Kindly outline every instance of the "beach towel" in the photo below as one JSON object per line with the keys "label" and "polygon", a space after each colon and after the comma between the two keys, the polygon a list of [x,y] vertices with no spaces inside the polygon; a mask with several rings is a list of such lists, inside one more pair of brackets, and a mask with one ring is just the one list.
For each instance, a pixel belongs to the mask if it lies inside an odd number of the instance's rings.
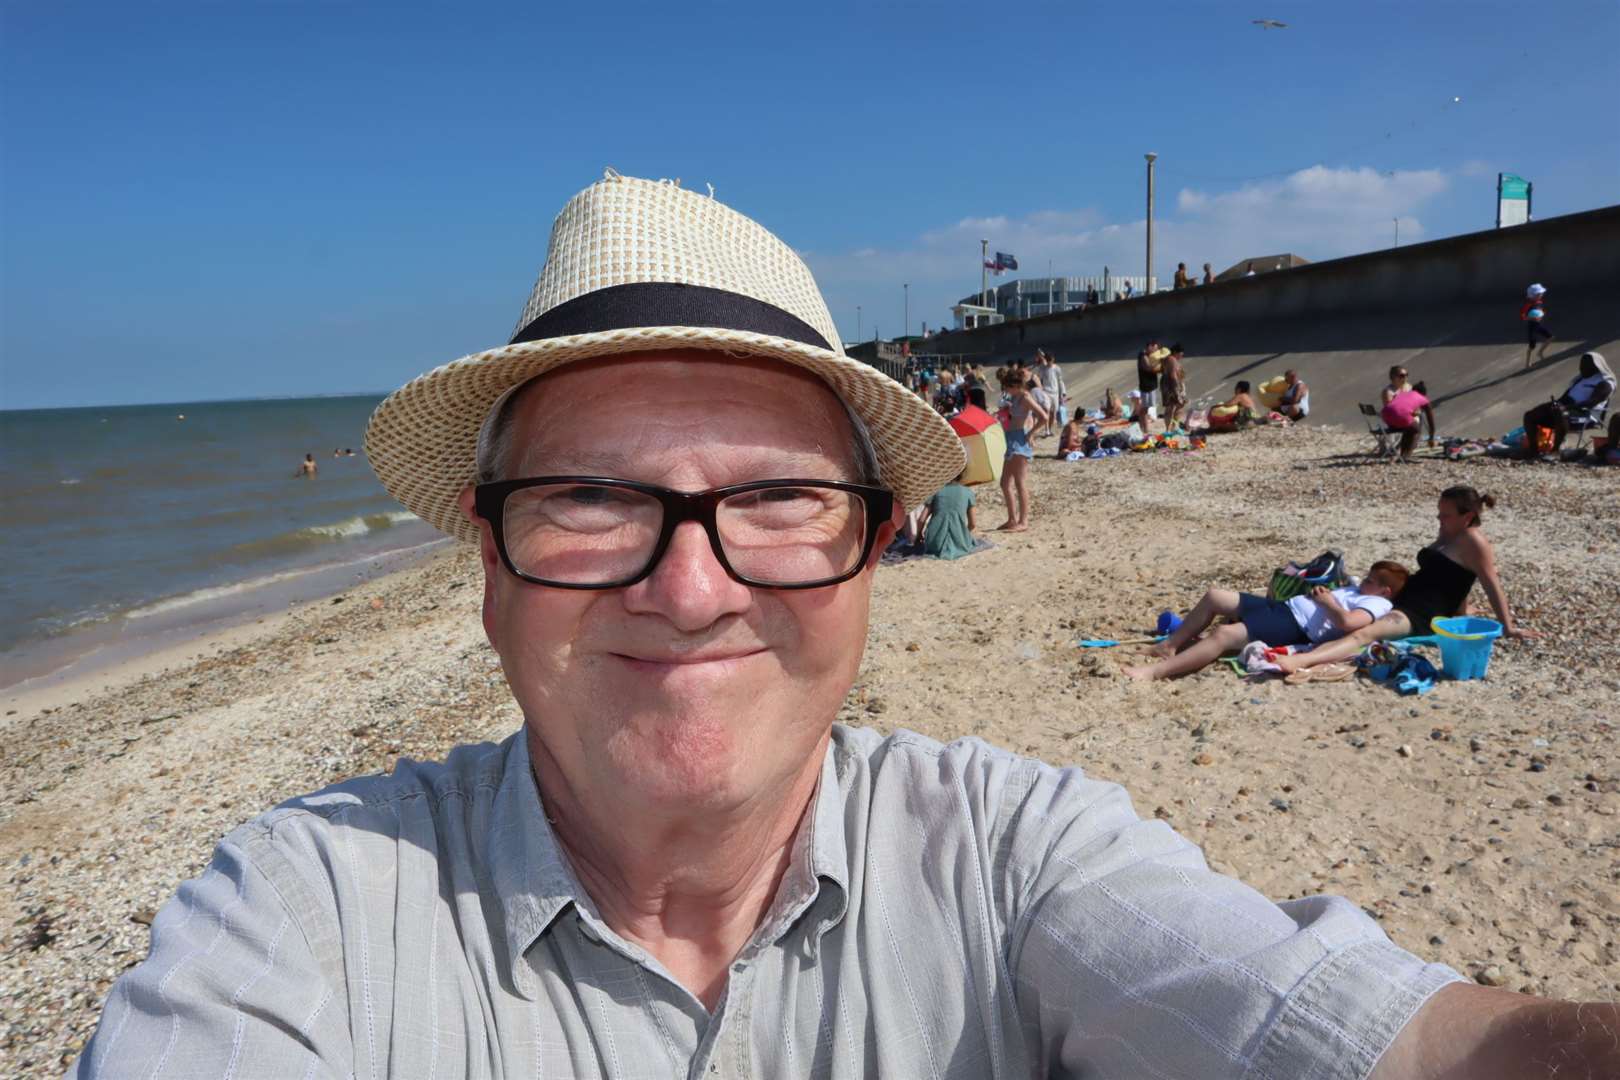
{"label": "beach towel", "polygon": [[[938,559],[925,553],[920,544],[911,545],[897,539],[883,554],[880,559],[880,564],[886,566],[895,565],[916,560],[951,561]],[[960,558],[964,558],[995,547],[994,543],[985,537],[976,537],[972,550]]]}

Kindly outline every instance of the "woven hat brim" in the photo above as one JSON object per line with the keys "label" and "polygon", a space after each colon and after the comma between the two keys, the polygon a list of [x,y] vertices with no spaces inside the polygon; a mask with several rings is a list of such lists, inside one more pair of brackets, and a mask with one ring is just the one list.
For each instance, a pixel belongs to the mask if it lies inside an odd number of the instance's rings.
{"label": "woven hat brim", "polygon": [[478,433],[495,401],[510,388],[566,364],[657,350],[694,349],[734,356],[778,359],[820,376],[868,427],[875,447],[881,480],[908,509],[920,506],[966,467],[961,444],[947,422],[921,399],[873,367],[825,349],[774,336],[708,327],[656,327],[613,330],[513,344],[463,357],[416,378],[387,397],[372,414],[365,437],[367,458],[387,491],[405,507],[440,530],[463,541],[477,541],[480,530],[461,513],[457,501],[462,490],[475,479]]}

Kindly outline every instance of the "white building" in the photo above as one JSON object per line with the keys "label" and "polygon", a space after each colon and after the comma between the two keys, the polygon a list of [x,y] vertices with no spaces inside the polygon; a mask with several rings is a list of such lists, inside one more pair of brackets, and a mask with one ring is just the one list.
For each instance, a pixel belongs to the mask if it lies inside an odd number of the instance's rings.
{"label": "white building", "polygon": [[1095,289],[1100,303],[1110,302],[1129,287],[1131,297],[1145,295],[1147,280],[1143,275],[1119,275],[1109,274],[1088,276],[1022,279],[995,285],[985,294],[976,293],[964,299],[951,310],[957,315],[957,329],[965,328],[959,310],[970,308],[979,311],[990,309],[1000,317],[993,320],[981,320],[973,325],[987,325],[1000,321],[1032,318],[1075,309],[1086,303],[1091,290]]}

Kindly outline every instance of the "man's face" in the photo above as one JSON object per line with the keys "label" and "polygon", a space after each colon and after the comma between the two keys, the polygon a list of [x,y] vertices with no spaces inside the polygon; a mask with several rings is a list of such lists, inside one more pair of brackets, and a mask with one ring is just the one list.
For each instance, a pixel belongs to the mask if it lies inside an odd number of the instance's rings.
{"label": "man's face", "polygon": [[[600,591],[561,590],[525,583],[506,571],[483,523],[484,625],[526,718],[531,750],[545,784],[564,784],[579,798],[613,799],[626,790],[676,810],[734,809],[782,787],[819,762],[831,723],[856,674],[866,638],[872,569],[894,526],[887,524],[863,573],[838,586],[798,591],[756,589],[733,581],[718,563],[701,524],[682,523],[652,575],[626,588]],[[778,363],[717,359],[705,353],[661,353],[564,367],[523,391],[512,419],[514,437],[504,478],[569,474],[615,477],[691,492],[766,478],[856,480],[850,423],[836,396],[816,377]]]}

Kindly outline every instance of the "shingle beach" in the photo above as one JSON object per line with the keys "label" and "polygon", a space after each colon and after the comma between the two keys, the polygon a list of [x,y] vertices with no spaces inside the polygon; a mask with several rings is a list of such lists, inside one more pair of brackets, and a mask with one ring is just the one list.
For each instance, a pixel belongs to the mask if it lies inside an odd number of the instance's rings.
{"label": "shingle beach", "polygon": [[[1210,862],[1277,899],[1337,892],[1372,912],[1398,944],[1488,984],[1577,999],[1620,999],[1620,650],[1614,641],[1620,578],[1620,469],[1432,459],[1408,467],[1373,463],[1365,436],[1305,426],[1214,438],[1208,450],[1070,463],[1052,460],[1053,441],[1038,442],[1030,532],[988,533],[996,547],[958,562],[915,560],[879,568],[865,663],[839,720],[949,739],[968,735],[1125,784],[1142,815],[1159,815],[1203,847]],[[200,872],[221,835],[288,796],[515,731],[521,719],[478,621],[482,571],[468,547],[138,666],[31,693],[1,692],[4,784],[0,786],[0,950],[0,1075],[55,1076],[90,1035],[112,980],[146,954],[149,921],[182,881]],[[1117,674],[1130,649],[1079,650],[1076,639],[1142,636],[1162,609],[1185,610],[1213,584],[1261,592],[1276,565],[1338,547],[1358,574],[1377,558],[1407,562],[1433,538],[1437,492],[1454,483],[1472,484],[1500,500],[1484,521],[1519,621],[1545,636],[1530,644],[1498,643],[1485,681],[1441,682],[1432,693],[1407,698],[1365,680],[1299,685],[1246,681],[1221,665],[1180,681],[1135,685]],[[1002,521],[999,492],[979,488],[981,529]]]}

